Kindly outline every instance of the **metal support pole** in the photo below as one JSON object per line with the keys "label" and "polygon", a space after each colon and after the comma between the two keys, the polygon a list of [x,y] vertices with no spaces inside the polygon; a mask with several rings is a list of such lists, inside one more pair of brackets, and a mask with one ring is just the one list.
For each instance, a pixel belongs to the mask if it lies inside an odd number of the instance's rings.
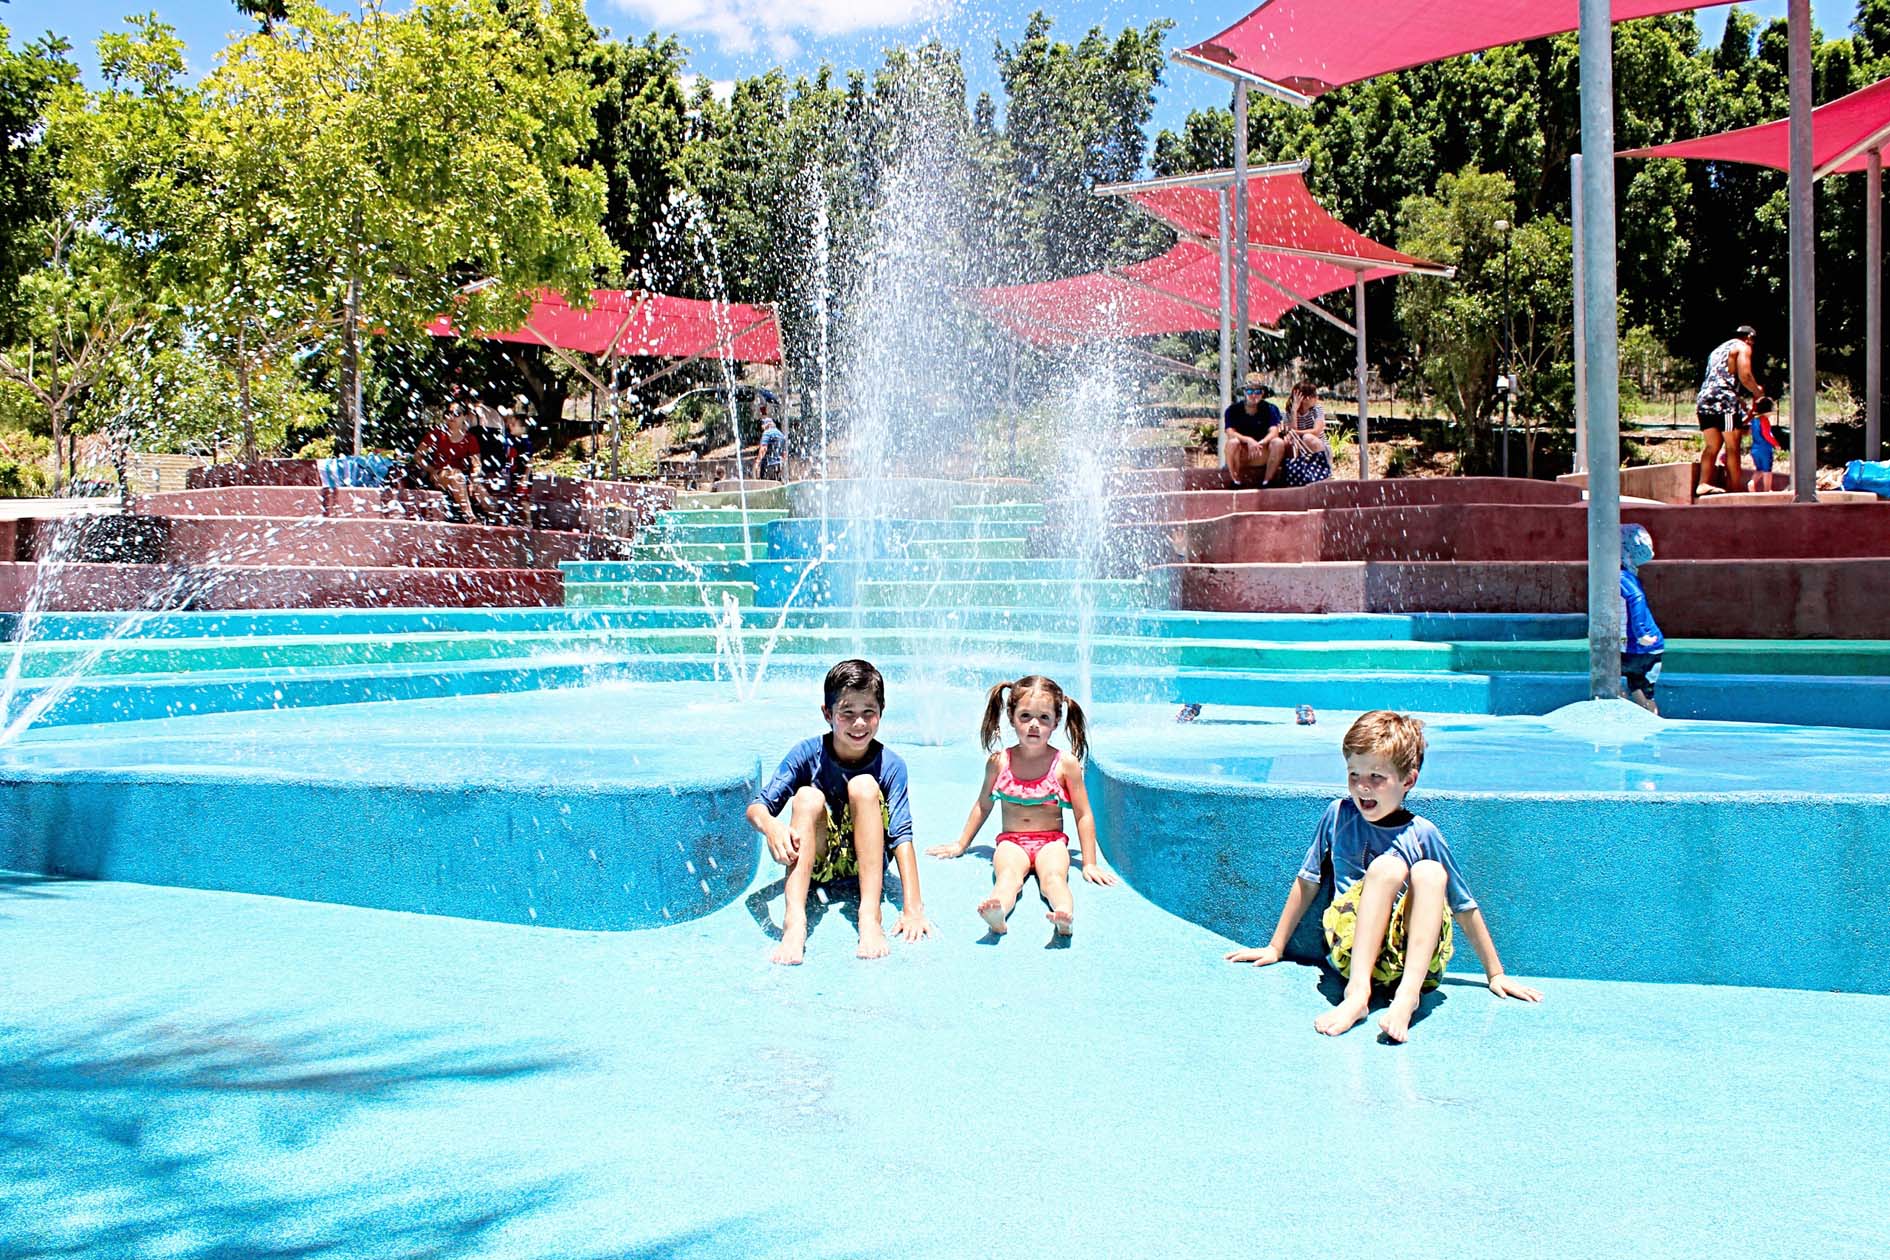
{"label": "metal support pole", "polygon": [[1864,460],[1875,461],[1881,457],[1882,345],[1882,208],[1881,195],[1882,151],[1874,148],[1868,156],[1866,192],[1866,322],[1865,345],[1865,429]]}
{"label": "metal support pole", "polygon": [[1612,16],[1610,0],[1580,0],[1581,149],[1601,155],[1594,164],[1583,163],[1581,187],[1584,238],[1582,245],[1586,375],[1585,422],[1588,429],[1589,479],[1587,559],[1587,600],[1591,698],[1614,698],[1622,696],[1620,664],[1623,610],[1619,584],[1620,548],[1618,368],[1614,162],[1612,56]]}
{"label": "metal support pole", "polygon": [[1356,374],[1358,428],[1359,480],[1368,480],[1371,476],[1368,411],[1368,376],[1365,289],[1364,272],[1355,272],[1354,282]]}
{"label": "metal support pole", "polygon": [[1219,208],[1218,264],[1219,268],[1220,346],[1220,403],[1223,413],[1232,403],[1235,382],[1232,354],[1233,326],[1233,305],[1230,285],[1231,257],[1230,190],[1222,189],[1217,194]]}
{"label": "metal support pole", "polygon": [[1505,253],[1503,291],[1504,313],[1504,376],[1501,475],[1506,478],[1510,477],[1511,413],[1514,377],[1513,320],[1511,312],[1511,262],[1514,228],[1514,223],[1510,221],[1505,228]]}
{"label": "metal support pole", "polygon": [[1790,345],[1789,380],[1792,408],[1792,486],[1794,502],[1816,503],[1817,438],[1816,419],[1815,251],[1810,25],[1810,0],[1790,0],[1788,11],[1788,74],[1790,103],[1788,205]]}
{"label": "metal support pole", "polygon": [[1250,237],[1248,143],[1248,87],[1244,82],[1236,85],[1234,101],[1234,131],[1233,241],[1235,281],[1236,385],[1242,383],[1251,366],[1249,254],[1248,245]]}
{"label": "metal support pole", "polygon": [[1573,317],[1575,448],[1574,471],[1580,473],[1588,470],[1585,399],[1586,395],[1586,352],[1584,300],[1582,176],[1583,156],[1578,153],[1571,155],[1573,268],[1574,308]]}

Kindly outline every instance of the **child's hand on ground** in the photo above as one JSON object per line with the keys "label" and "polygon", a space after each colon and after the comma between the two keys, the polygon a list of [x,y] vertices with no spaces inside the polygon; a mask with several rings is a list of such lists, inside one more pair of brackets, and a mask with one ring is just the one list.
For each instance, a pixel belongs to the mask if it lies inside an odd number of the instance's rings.
{"label": "child's hand on ground", "polygon": [[969,847],[956,844],[948,843],[928,847],[926,851],[928,855],[946,859],[954,859],[963,855]]}
{"label": "child's hand on ground", "polygon": [[1113,885],[1119,882],[1119,877],[1099,860],[1092,862],[1086,862],[1083,867],[1083,878],[1090,883],[1106,886]]}
{"label": "child's hand on ground", "polygon": [[910,943],[934,935],[935,928],[920,909],[902,910],[895,923],[893,932],[903,940]]}
{"label": "child's hand on ground", "polygon": [[776,862],[784,866],[791,865],[797,856],[798,848],[788,827],[777,825],[764,833],[766,844],[771,855]]}
{"label": "child's hand on ground", "polygon": [[1267,966],[1281,961],[1281,951],[1270,946],[1266,947],[1237,949],[1229,952],[1224,956],[1226,961],[1238,963],[1251,963],[1255,966]]}
{"label": "child's hand on ground", "polygon": [[1532,1002],[1540,1002],[1543,994],[1538,990],[1518,983],[1505,974],[1500,974],[1489,978],[1487,983],[1491,992],[1497,996]]}

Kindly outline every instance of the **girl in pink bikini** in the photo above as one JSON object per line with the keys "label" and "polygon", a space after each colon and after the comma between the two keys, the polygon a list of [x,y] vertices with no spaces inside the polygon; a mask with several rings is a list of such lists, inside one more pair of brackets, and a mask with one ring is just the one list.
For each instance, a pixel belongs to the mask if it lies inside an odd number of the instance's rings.
{"label": "girl in pink bikini", "polygon": [[[1073,899],[1069,883],[1068,837],[1062,830],[1062,810],[1074,811],[1086,881],[1105,886],[1118,881],[1100,859],[1081,763],[1087,752],[1084,712],[1052,679],[1034,675],[991,688],[981,726],[982,745],[994,749],[1000,744],[999,717],[1007,712],[1018,743],[991,753],[979,796],[957,843],[930,847],[930,855],[950,859],[963,855],[997,803],[1002,805],[1002,828],[993,849],[994,885],[992,893],[977,908],[992,933],[1001,935],[1025,881],[1034,872],[1056,934],[1070,935],[1073,922]],[[1072,752],[1060,751],[1048,741],[1065,716]]]}

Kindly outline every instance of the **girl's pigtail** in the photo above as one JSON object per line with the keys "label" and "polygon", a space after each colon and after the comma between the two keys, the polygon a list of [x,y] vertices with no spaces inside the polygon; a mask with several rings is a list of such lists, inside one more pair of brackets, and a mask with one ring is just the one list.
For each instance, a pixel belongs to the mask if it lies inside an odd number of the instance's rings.
{"label": "girl's pigtail", "polygon": [[1004,694],[1012,685],[1008,682],[995,685],[989,690],[980,728],[981,744],[986,750],[995,750],[1000,744],[1000,725],[1005,709]]}
{"label": "girl's pigtail", "polygon": [[1086,760],[1088,750],[1085,715],[1080,705],[1072,698],[1066,698],[1067,710],[1065,720],[1065,725],[1072,753],[1080,761]]}

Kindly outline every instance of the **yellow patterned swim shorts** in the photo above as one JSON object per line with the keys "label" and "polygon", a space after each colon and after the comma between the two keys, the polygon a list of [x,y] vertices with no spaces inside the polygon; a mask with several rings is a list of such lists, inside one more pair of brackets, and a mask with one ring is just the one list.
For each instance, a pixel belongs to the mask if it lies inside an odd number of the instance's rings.
{"label": "yellow patterned swim shorts", "polygon": [[[812,873],[812,883],[823,883],[858,874],[857,856],[854,844],[854,831],[850,805],[844,805],[837,811],[829,809],[825,851],[815,863]],[[881,805],[883,826],[890,828],[890,807],[883,799]]]}
{"label": "yellow patterned swim shorts", "polygon": [[[1323,914],[1322,924],[1330,962],[1343,976],[1350,977],[1358,909],[1364,883],[1361,878],[1339,894]],[[1394,986],[1406,969],[1405,949],[1408,937],[1409,887],[1399,896],[1392,910],[1385,941],[1372,972],[1373,983]],[[1437,988],[1454,948],[1452,918],[1446,906],[1438,946],[1429,964],[1423,990]]]}

